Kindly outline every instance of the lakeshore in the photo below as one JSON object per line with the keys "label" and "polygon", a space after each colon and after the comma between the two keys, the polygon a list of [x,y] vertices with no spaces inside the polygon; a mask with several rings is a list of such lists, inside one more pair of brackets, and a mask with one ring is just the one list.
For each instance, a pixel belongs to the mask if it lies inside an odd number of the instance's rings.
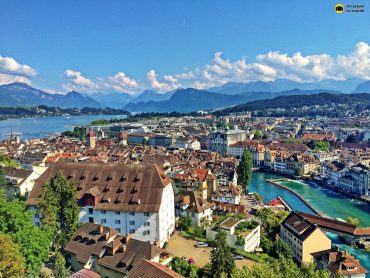
{"label": "lakeshore", "polygon": [[47,137],[52,134],[56,133],[60,133],[68,130],[72,131],[75,126],[90,125],[92,121],[97,120],[105,119],[106,120],[123,118],[127,116],[124,115],[90,115],[86,116],[67,116],[69,117],[61,116],[35,117],[25,118],[9,119],[0,121],[0,140],[8,139],[8,135],[11,131],[16,132],[21,132],[21,139],[31,139]]}

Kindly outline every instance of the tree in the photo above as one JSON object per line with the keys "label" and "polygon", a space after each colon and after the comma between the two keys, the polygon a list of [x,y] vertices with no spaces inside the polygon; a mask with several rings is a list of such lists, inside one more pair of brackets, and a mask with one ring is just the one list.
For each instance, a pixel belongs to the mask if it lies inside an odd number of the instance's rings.
{"label": "tree", "polygon": [[14,243],[9,235],[0,235],[0,277],[23,277],[25,273],[25,266],[24,259],[22,256],[20,249],[18,245]]}
{"label": "tree", "polygon": [[311,140],[307,145],[307,146],[316,151],[329,152],[330,150],[330,146],[329,142],[323,141]]}
{"label": "tree", "polygon": [[188,231],[188,230],[191,226],[191,219],[190,215],[188,215],[180,217],[178,221],[178,225],[181,230]]}
{"label": "tree", "polygon": [[279,258],[283,256],[287,258],[292,258],[292,251],[289,245],[280,239],[278,239],[272,244],[272,248],[270,250],[269,255],[276,258]]}
{"label": "tree", "polygon": [[250,183],[252,178],[252,174],[253,162],[252,155],[250,151],[246,149],[243,154],[239,163],[237,170],[238,177],[239,183],[243,185],[246,188]]}
{"label": "tree", "polygon": [[172,269],[176,272],[184,276],[184,277],[188,277],[195,278],[199,277],[199,273],[200,269],[194,265],[190,264],[186,261],[177,257],[171,262]]}
{"label": "tree", "polygon": [[227,237],[226,233],[221,229],[216,236],[215,243],[215,247],[211,253],[211,267],[212,265],[211,273],[212,277],[218,278],[223,276],[227,277],[231,277],[231,273],[232,273],[235,267],[235,262],[234,262],[231,250],[226,241]]}
{"label": "tree", "polygon": [[40,201],[38,205],[38,212],[42,217],[41,221],[44,227],[52,236],[53,243],[63,247],[66,245],[72,235],[76,231],[78,224],[79,207],[77,203],[77,197],[76,186],[59,173],[56,178],[53,179],[43,185]]}
{"label": "tree", "polygon": [[29,276],[38,276],[40,272],[41,266],[48,258],[50,239],[47,233],[39,228],[33,225],[31,212],[27,208],[25,202],[17,199],[9,201],[4,198],[4,193],[0,191],[0,234],[6,234],[10,236],[14,243],[18,245],[25,261],[26,271]]}
{"label": "tree", "polygon": [[0,187],[6,186],[7,183],[5,177],[3,170],[0,168]]}
{"label": "tree", "polygon": [[307,278],[329,278],[330,276],[329,271],[324,271],[316,270],[312,264],[308,266],[304,265],[300,268],[295,264],[293,260],[285,257],[282,257],[272,262],[264,262],[252,265],[252,266],[241,269],[235,269],[232,275],[233,278],[250,278],[254,277],[263,278],[279,277],[294,278],[298,277]]}
{"label": "tree", "polygon": [[257,212],[257,217],[261,220],[262,224],[262,226],[269,236],[273,239],[275,238],[280,229],[280,225],[283,220],[287,217],[289,213],[286,211],[280,211],[276,214],[272,209],[268,208],[263,208]]}
{"label": "tree", "polygon": [[360,222],[358,218],[352,217],[350,216],[346,218],[346,222],[353,225],[359,226]]}
{"label": "tree", "polygon": [[66,261],[63,255],[60,251],[57,251],[55,257],[54,267],[53,271],[53,275],[58,278],[66,278],[70,276],[71,274],[71,272],[69,268],[66,268]]}
{"label": "tree", "polygon": [[11,159],[7,156],[2,154],[0,154],[0,166],[6,167],[10,167],[14,168],[19,167],[19,164],[15,161]]}

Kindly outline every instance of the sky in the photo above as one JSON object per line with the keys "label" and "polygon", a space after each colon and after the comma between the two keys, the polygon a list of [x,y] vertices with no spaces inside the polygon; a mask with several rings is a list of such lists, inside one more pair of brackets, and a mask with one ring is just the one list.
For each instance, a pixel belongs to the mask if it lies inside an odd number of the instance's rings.
{"label": "sky", "polygon": [[52,93],[65,93],[72,90],[83,92],[112,91],[134,94],[150,89],[163,93],[181,87],[194,87],[200,89],[221,85],[228,82],[272,81],[281,77],[301,82],[317,81],[325,79],[343,80],[353,77],[370,80],[370,6],[366,0],[354,0],[342,3],[364,5],[365,12],[335,14],[334,7],[337,1],[258,0],[145,0],[77,0],[50,1],[44,0],[0,0],[0,85],[20,81]]}

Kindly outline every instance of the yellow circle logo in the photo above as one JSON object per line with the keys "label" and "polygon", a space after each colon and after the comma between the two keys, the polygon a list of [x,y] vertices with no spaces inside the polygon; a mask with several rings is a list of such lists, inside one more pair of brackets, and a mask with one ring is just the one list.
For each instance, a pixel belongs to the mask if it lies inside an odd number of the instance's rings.
{"label": "yellow circle logo", "polygon": [[338,14],[340,14],[344,12],[344,5],[342,4],[336,4],[335,7],[335,12]]}

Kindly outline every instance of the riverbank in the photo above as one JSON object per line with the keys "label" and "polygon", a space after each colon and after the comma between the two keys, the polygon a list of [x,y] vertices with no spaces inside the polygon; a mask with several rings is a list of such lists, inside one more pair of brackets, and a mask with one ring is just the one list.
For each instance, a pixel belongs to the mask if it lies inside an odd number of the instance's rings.
{"label": "riverbank", "polygon": [[[307,182],[288,179],[284,176],[279,175],[263,171],[253,172],[252,181],[248,188],[249,192],[258,192],[263,198],[264,202],[268,202],[273,199],[276,199],[280,194],[293,210],[300,211],[312,214],[316,214],[316,211],[327,217],[335,219],[338,218],[345,219],[349,217],[358,218],[360,222],[360,227],[370,227],[370,205],[357,199],[351,199],[342,194],[320,186],[307,183]],[[270,183],[266,180],[281,180],[278,185]],[[296,195],[299,194],[301,198]]]}
{"label": "riverbank", "polygon": [[367,203],[370,204],[370,198],[366,198],[351,194],[345,191],[339,189],[335,187],[328,186],[327,184],[323,182],[310,180],[309,182],[314,184],[318,186],[324,187],[328,189],[332,190],[347,196],[351,198],[357,199],[359,200]]}

